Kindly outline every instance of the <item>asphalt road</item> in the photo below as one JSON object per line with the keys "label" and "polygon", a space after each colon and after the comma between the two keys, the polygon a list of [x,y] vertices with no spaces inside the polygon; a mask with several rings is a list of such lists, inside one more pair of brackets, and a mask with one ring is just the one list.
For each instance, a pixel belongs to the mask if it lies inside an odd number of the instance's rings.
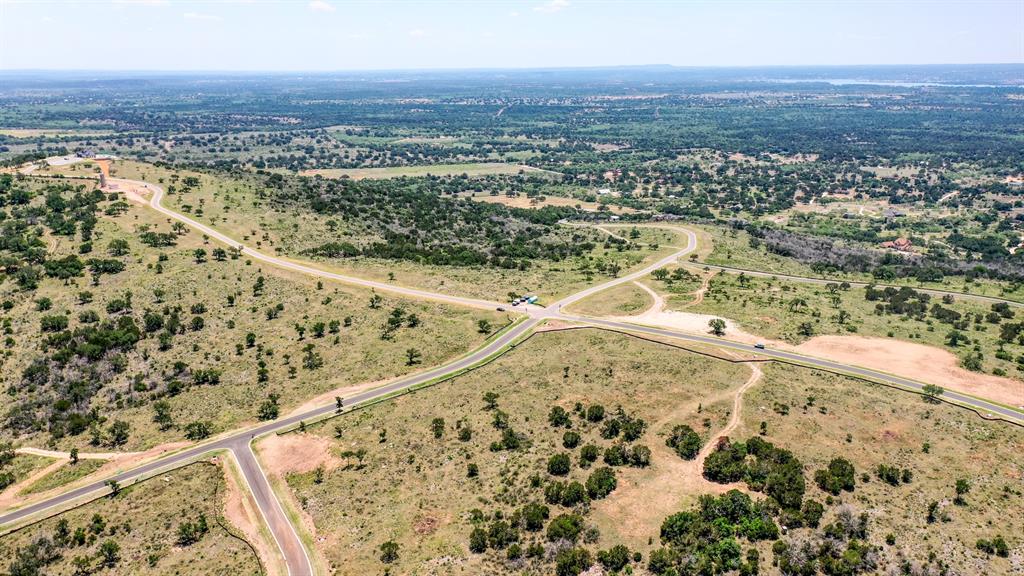
{"label": "asphalt road", "polygon": [[[228,450],[233,454],[261,512],[282,553],[290,576],[312,575],[312,566],[306,549],[276,497],[251,447],[252,438],[280,431],[334,412],[336,407],[330,404],[223,436],[188,449],[158,459],[100,481],[94,482],[56,496],[0,515],[0,527],[16,523],[37,514],[71,505],[76,500],[108,490],[107,483],[111,479],[123,485],[145,476],[184,465],[213,451]],[[684,256],[696,248],[696,235],[689,230],[679,229],[687,234],[688,246],[640,270],[587,289],[562,299],[545,308],[534,307],[522,308],[529,316],[474,352],[447,364],[396,380],[381,387],[345,398],[346,407],[364,403],[464,370],[487,359],[529,332],[544,319],[560,319],[616,329],[697,342],[749,352],[762,356],[855,375],[914,390],[921,390],[924,384],[872,370],[778,350],[763,350],[731,341],[647,326],[561,314],[563,307],[606,289],[641,277]],[[307,274],[414,297],[438,300],[471,307],[492,309],[504,303],[440,294],[342,275],[267,255],[249,248],[243,248],[243,253],[256,260]],[[162,188],[148,183],[140,183],[153,192],[150,205],[153,209],[195,228],[212,238],[231,246],[240,246],[233,239],[194,220],[161,206]],[[1020,422],[1024,421],[1024,410],[1016,410],[946,390],[943,397],[986,413],[995,414]]]}

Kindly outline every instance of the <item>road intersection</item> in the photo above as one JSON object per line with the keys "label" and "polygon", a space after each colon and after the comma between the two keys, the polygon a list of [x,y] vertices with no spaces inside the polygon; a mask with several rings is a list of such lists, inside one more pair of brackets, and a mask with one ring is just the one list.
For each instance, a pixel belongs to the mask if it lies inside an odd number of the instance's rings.
{"label": "road intersection", "polygon": [[[398,379],[377,388],[345,398],[346,409],[372,402],[458,375],[507,351],[539,325],[548,320],[558,320],[733,349],[766,358],[855,376],[920,393],[926,384],[877,371],[779,350],[763,349],[714,337],[643,325],[564,314],[562,308],[606,289],[644,277],[657,269],[673,263],[697,248],[697,237],[691,230],[675,227],[687,237],[687,246],[639,270],[577,292],[545,307],[531,306],[511,307],[504,303],[437,293],[339,274],[290,260],[272,256],[243,245],[222,233],[162,205],[163,188],[150,183],[122,180],[111,180],[116,183],[141,187],[149,191],[151,208],[187,225],[220,242],[241,250],[246,256],[274,266],[323,278],[416,298],[425,298],[473,308],[492,309],[502,306],[523,313],[522,317],[476,350],[449,363]],[[34,519],[57,513],[80,502],[109,492],[109,481],[125,485],[186,464],[213,453],[228,451],[232,455],[281,553],[289,576],[305,576],[317,573],[306,547],[274,492],[252,448],[252,440],[261,436],[284,431],[340,412],[333,403],[229,433],[186,449],[163,456],[134,468],[78,487],[55,496],[0,514],[0,533]],[[974,409],[986,417],[997,417],[1018,424],[1024,424],[1024,411],[946,390],[940,397],[952,403]]]}

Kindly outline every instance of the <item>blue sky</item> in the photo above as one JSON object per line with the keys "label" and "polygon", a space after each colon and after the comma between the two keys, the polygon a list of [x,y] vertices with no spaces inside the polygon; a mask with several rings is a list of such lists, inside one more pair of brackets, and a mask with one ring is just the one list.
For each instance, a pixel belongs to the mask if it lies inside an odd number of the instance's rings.
{"label": "blue sky", "polygon": [[161,0],[96,0],[90,1],[0,0],[0,69],[225,70],[332,70],[585,66],[652,64],[713,66],[847,64],[1024,63],[1024,0],[939,2],[927,1],[684,1],[587,2],[580,0],[543,0],[528,2],[344,2],[340,0],[213,1]]}

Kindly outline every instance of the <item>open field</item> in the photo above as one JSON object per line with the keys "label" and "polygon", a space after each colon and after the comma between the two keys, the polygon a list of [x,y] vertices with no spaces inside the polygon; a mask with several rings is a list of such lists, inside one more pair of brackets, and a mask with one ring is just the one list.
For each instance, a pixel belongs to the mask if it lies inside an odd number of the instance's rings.
{"label": "open field", "polygon": [[[768,252],[764,246],[752,248],[749,243],[750,236],[745,232],[724,227],[694,226],[706,232],[712,247],[710,254],[701,256],[701,261],[710,264],[781,274],[818,278],[824,275],[813,270],[809,266],[794,259]],[[947,276],[940,282],[920,282],[912,278],[900,278],[884,283],[900,285],[1006,298],[1024,303],[1024,285],[981,278],[970,280],[963,276]],[[870,274],[831,272],[826,276],[841,281],[870,282],[874,280]]]}
{"label": "open field", "polygon": [[[762,420],[767,424],[766,440],[792,450],[806,468],[808,497],[823,501],[828,497],[809,478],[839,454],[854,463],[857,479],[855,489],[836,498],[836,505],[849,505],[868,514],[869,542],[879,548],[881,558],[890,566],[897,565],[902,554],[914,566],[926,565],[930,555],[949,566],[951,574],[1019,574],[1024,545],[1020,530],[1024,523],[1024,500],[1020,488],[1024,462],[1018,457],[1024,445],[1024,430],[1002,422],[985,422],[971,412],[943,404],[927,404],[918,396],[894,391],[886,387],[814,371],[774,365],[764,367],[764,381],[746,393],[741,423],[732,437],[742,439],[758,435]],[[894,487],[878,479],[874,472],[880,463],[911,470],[912,482]],[[979,538],[990,539],[1002,534],[1011,550],[1009,559],[987,555],[974,547]],[[964,506],[953,504],[957,479],[967,479],[971,486]],[[949,520],[930,523],[926,519],[930,502],[936,502]],[[884,540],[891,533],[895,538],[891,545]],[[782,405],[788,406],[788,414],[780,414]],[[821,524],[833,521],[828,513]],[[862,472],[870,477],[867,483],[861,479]],[[799,539],[801,530],[793,532]]]}
{"label": "open field", "polygon": [[477,201],[499,204],[515,208],[541,208],[547,206],[562,206],[577,207],[585,211],[594,212],[600,211],[603,205],[610,214],[626,214],[637,212],[630,208],[612,204],[604,204],[555,196],[544,196],[543,199],[537,198],[531,198],[523,195],[512,197],[504,195],[495,195],[471,193],[465,196]]}
{"label": "open field", "polygon": [[650,307],[653,301],[649,294],[632,282],[619,285],[602,291],[569,306],[564,311],[571,314],[578,314],[590,316],[627,315],[637,313]]}
{"label": "open field", "polygon": [[[969,340],[954,347],[947,345],[952,327],[931,317],[920,320],[900,314],[876,314],[876,301],[866,300],[864,287],[830,292],[823,286],[760,278],[745,278],[732,274],[718,274],[711,279],[709,289],[701,303],[686,307],[686,311],[724,318],[738,324],[739,329],[763,339],[799,344],[795,349],[812,355],[888,371],[1016,406],[1024,402],[1024,386],[1015,359],[1024,351],[1018,343],[999,343],[1000,327],[986,320],[970,323],[970,329],[963,332]],[[939,304],[965,316],[986,318],[992,308],[962,298],[952,304]],[[966,359],[980,355],[979,370],[972,372],[963,368]],[[669,310],[685,307],[669,298]],[[664,282],[652,282],[657,289],[664,289]],[[996,357],[999,350],[1003,350],[1003,358]]]}
{"label": "open field", "polygon": [[[175,575],[180,574],[255,575],[261,573],[260,564],[252,550],[245,542],[231,535],[220,523],[224,494],[224,478],[219,467],[206,463],[197,463],[124,489],[119,495],[98,500],[0,538],[0,557],[4,558],[4,568],[13,571],[18,550],[22,550],[42,574],[71,574],[81,560],[90,573]],[[182,545],[179,527],[183,522],[197,523],[202,514],[208,529],[194,543]],[[46,554],[28,551],[27,547],[41,539],[57,543],[55,559],[45,562]],[[104,556],[100,549],[108,542],[116,543],[116,555]],[[66,522],[68,537],[61,536],[60,526]],[[82,530],[80,544],[75,542],[76,530]]]}
{"label": "open field", "polygon": [[[742,366],[696,356],[629,337],[591,330],[542,333],[492,364],[454,380],[309,428],[303,442],[290,442],[288,451],[296,465],[286,479],[314,523],[319,548],[335,568],[355,573],[382,570],[378,547],[391,538],[399,544],[399,559],[392,569],[398,573],[470,574],[518,571],[502,557],[468,553],[469,513],[475,507],[490,515],[544,497],[541,488],[530,488],[529,476],[543,472],[543,462],[562,449],[562,431],[548,426],[546,419],[551,406],[560,405],[571,413],[575,403],[601,403],[610,411],[617,406],[646,420],[649,429],[638,443],[652,447],[654,457],[649,469],[617,468],[623,497],[639,497],[643,502],[619,503],[617,490],[592,511],[588,520],[600,530],[599,544],[605,546],[625,540],[644,549],[648,536],[656,536],[661,519],[684,502],[692,502],[695,494],[683,494],[678,487],[647,495],[623,487],[659,480],[667,472],[674,474],[671,460],[679,458],[664,448],[664,435],[675,423],[687,423],[708,434],[704,418],[712,429],[725,423],[728,412],[697,408],[743,383],[749,372]],[[510,415],[512,428],[529,438],[529,446],[521,450],[492,452],[487,446],[501,435],[491,427],[492,411],[483,410],[483,393],[497,392],[499,409]],[[574,427],[583,437],[582,443],[610,444],[597,434],[596,426],[574,418]],[[433,438],[430,421],[435,417],[445,418],[442,439]],[[478,465],[479,477],[466,479],[467,462]],[[460,427],[473,430],[470,441],[457,440]],[[622,505],[629,511],[628,519],[607,513]],[[574,465],[570,479],[584,479],[587,471]],[[323,465],[324,479],[316,482],[316,466]]]}
{"label": "open field", "polygon": [[546,171],[524,165],[501,163],[468,163],[464,164],[448,164],[369,168],[333,169],[322,169],[302,171],[302,175],[312,176],[317,175],[330,178],[348,177],[354,179],[371,179],[434,176],[457,176],[461,175],[476,176],[529,173],[545,174]]}

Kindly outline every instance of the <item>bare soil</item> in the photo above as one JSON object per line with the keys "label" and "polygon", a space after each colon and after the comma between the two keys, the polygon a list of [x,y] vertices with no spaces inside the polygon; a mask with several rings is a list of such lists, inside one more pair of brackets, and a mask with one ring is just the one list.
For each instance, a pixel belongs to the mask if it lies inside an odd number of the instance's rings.
{"label": "bare soil", "polygon": [[931,346],[905,342],[893,339],[835,335],[815,337],[802,344],[790,348],[800,353],[879,370],[924,382],[936,384],[946,388],[1015,406],[1024,405],[1024,383],[1007,378],[971,372],[961,367],[957,356],[945,350]]}
{"label": "bare soil", "polygon": [[340,459],[331,453],[332,443],[330,439],[323,436],[301,433],[292,433],[280,435],[272,435],[267,437],[259,442],[259,450],[262,464],[268,474],[282,478],[291,473],[304,473],[312,471],[321,465],[330,470],[340,465]]}

